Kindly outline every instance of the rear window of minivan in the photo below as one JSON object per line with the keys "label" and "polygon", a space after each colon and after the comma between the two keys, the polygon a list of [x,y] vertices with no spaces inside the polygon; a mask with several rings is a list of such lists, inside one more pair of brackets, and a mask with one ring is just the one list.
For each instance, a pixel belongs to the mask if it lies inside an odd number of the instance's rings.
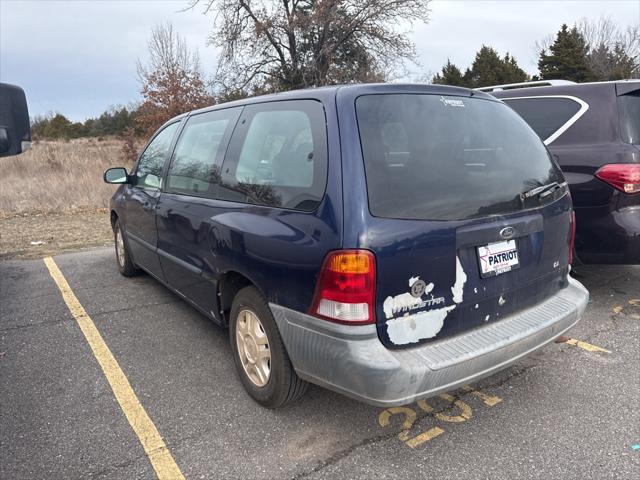
{"label": "rear window of minivan", "polygon": [[560,169],[552,160],[541,140],[519,115],[501,102],[475,98],[421,94],[363,95],[356,100],[356,112],[364,160],[370,213],[378,217],[406,219],[457,220],[514,212],[539,206],[543,202],[551,202],[554,196],[522,198],[521,194],[534,188],[554,182],[565,182]]}

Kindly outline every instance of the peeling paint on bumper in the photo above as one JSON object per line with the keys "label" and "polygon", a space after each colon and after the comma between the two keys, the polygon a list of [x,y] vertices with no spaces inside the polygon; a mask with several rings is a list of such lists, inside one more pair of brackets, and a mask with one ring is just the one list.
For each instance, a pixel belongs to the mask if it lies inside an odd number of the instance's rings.
{"label": "peeling paint on bumper", "polygon": [[294,368],[301,378],[369,404],[381,406],[394,406],[407,404],[421,398],[427,398],[488,376],[507,367],[519,359],[552,341],[578,322],[588,302],[588,292],[578,281],[569,278],[569,286],[538,305],[488,325],[442,341],[400,350],[388,350],[379,340],[375,325],[353,326],[335,324],[274,304],[270,305]]}

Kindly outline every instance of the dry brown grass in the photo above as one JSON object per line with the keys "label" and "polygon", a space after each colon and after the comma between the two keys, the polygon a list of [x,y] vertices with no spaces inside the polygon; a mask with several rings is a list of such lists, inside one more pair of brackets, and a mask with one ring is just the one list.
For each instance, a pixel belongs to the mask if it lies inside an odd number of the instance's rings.
{"label": "dry brown grass", "polygon": [[108,139],[101,141],[93,139],[79,139],[67,142],[53,142],[43,141],[34,144],[31,150],[19,156],[0,158],[0,219],[18,215],[48,212],[64,213],[95,210],[107,207],[109,199],[117,187],[103,183],[102,176],[105,169],[115,166],[124,166],[121,154],[122,140]]}
{"label": "dry brown grass", "polygon": [[127,166],[121,156],[122,141],[117,139],[79,139],[67,142],[60,141],[54,142],[43,141],[35,144],[31,150],[17,157],[0,158],[0,259],[15,258],[35,258],[84,247],[109,244],[113,243],[108,211],[108,201],[117,187],[103,183],[102,176],[105,169],[115,166]]}
{"label": "dry brown grass", "polygon": [[113,236],[107,209],[68,213],[45,213],[17,215],[10,217],[0,218],[0,260],[14,258],[37,258],[58,253],[64,251],[94,246],[113,245]]}

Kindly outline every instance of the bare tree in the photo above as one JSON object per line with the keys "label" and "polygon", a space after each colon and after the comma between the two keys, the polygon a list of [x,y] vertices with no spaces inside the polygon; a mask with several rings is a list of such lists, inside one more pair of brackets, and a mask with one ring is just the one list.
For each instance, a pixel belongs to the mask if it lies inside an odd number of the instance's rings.
{"label": "bare tree", "polygon": [[578,22],[577,26],[583,35],[588,44],[594,47],[604,45],[612,49],[617,44],[621,46],[632,57],[638,57],[640,54],[640,24],[630,25],[623,29],[609,17],[602,16],[597,20],[591,20],[585,17]]}
{"label": "bare tree", "polygon": [[597,20],[581,19],[577,25],[590,48],[589,61],[592,71],[601,79],[629,78],[640,74],[640,25],[629,25],[626,29],[622,29],[609,17],[602,16]]}
{"label": "bare tree", "polygon": [[171,118],[181,113],[213,104],[213,98],[208,92],[201,70],[198,53],[189,51],[184,39],[175,33],[171,24],[157,26],[152,29],[151,36],[148,42],[148,52],[149,56],[146,65],[138,60],[138,74],[143,100],[137,120],[148,133],[155,131],[158,127]]}
{"label": "bare tree", "polygon": [[417,21],[426,22],[430,17],[429,0],[191,0],[191,5],[204,4],[206,12],[214,14],[214,32],[209,41],[222,50],[216,78],[224,91],[263,90],[274,91],[330,84],[360,81],[382,81],[397,72],[409,61],[415,61],[415,49],[403,28]]}

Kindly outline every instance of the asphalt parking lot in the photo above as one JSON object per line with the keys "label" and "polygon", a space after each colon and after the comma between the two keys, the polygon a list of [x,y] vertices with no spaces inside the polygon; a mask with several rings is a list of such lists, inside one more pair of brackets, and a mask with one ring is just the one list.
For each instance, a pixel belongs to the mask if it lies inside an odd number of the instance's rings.
{"label": "asphalt parking lot", "polygon": [[[275,412],[261,408],[246,395],[234,369],[226,332],[214,325],[147,275],[127,280],[118,274],[111,248],[59,255],[54,259],[76,297],[97,328],[183,476],[192,479],[445,478],[485,479],[552,478],[573,479],[638,478],[640,467],[640,421],[640,267],[583,267],[576,272],[592,294],[584,319],[568,333],[570,342],[553,344],[504,371],[464,390],[392,411],[371,407],[314,386],[297,404]],[[0,479],[153,478],[156,474],[145,449],[129,422],[89,344],[43,260],[0,262]]]}

